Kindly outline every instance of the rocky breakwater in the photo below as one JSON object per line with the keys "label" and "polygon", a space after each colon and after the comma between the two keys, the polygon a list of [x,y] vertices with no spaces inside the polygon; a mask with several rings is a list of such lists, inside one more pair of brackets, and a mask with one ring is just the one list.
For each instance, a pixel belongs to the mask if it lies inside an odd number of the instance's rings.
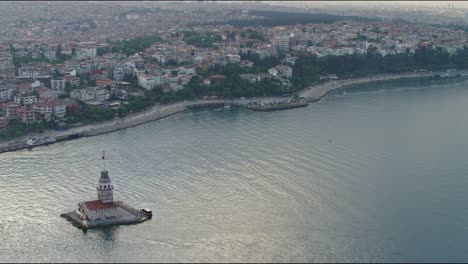
{"label": "rocky breakwater", "polygon": [[251,110],[258,111],[272,111],[289,109],[308,106],[307,105],[309,104],[306,98],[291,98],[290,99],[281,101],[274,102],[262,103],[253,102],[245,105],[246,108]]}

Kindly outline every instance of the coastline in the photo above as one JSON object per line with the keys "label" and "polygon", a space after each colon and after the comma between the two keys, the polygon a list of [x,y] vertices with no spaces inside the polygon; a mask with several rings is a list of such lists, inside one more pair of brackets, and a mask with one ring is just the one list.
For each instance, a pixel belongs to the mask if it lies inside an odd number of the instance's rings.
{"label": "coastline", "polygon": [[434,77],[433,73],[429,72],[405,72],[407,73],[393,74],[382,74],[371,76],[337,80],[335,81],[329,81],[324,83],[318,84],[308,87],[299,93],[300,97],[304,97],[309,102],[314,102],[318,101],[333,91],[347,88],[351,86],[368,83],[374,82],[378,82],[394,80],[411,79],[416,79],[429,78]]}
{"label": "coastline", "polygon": [[[62,141],[105,134],[155,121],[181,113],[193,108],[207,107],[212,106],[221,106],[228,104],[247,108],[253,110],[248,104],[267,104],[287,101],[290,97],[264,97],[253,99],[232,99],[196,100],[180,102],[168,105],[158,106],[154,106],[147,110],[140,112],[131,114],[124,117],[98,123],[90,124],[71,128],[64,131],[46,130],[42,133],[37,133],[28,135],[8,141],[0,142],[0,153],[35,147],[42,145],[47,145]],[[429,78],[435,76],[429,72],[408,72],[410,73],[392,74],[384,74],[366,77],[353,78],[326,82],[310,86],[300,92],[299,96],[305,98],[307,104],[301,106],[307,106],[309,103],[318,101],[333,91],[346,88],[350,86],[372,82],[406,79]],[[40,138],[48,137],[57,139],[52,143],[43,143],[32,146],[26,145],[26,140],[33,137]]]}

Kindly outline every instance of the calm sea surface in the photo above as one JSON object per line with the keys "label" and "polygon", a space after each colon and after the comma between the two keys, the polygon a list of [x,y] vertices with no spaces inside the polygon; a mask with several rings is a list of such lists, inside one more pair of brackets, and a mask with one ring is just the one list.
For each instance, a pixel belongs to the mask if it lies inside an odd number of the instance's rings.
{"label": "calm sea surface", "polygon": [[[207,261],[226,262],[293,262],[458,261],[468,261],[468,82],[459,80],[375,84],[357,87],[331,94],[326,98],[305,108],[263,113],[239,109],[206,109],[189,112],[155,122],[105,135],[59,143],[51,146],[0,154],[0,261],[42,262],[49,261],[84,262],[192,262]],[[137,207],[150,207],[156,216],[151,220],[137,225],[114,227],[84,232],[63,219],[60,214],[75,209],[79,201],[96,199],[95,186],[103,166],[101,156],[104,147],[108,158],[107,167],[115,188],[114,197]]]}

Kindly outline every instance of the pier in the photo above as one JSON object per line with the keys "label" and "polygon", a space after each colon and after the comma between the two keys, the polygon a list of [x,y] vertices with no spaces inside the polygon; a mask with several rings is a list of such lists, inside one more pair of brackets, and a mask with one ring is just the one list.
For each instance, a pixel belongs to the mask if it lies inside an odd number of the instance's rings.
{"label": "pier", "polygon": [[246,105],[246,108],[251,110],[258,111],[274,111],[290,109],[295,108],[304,107],[308,105],[309,103],[304,99],[300,99],[296,101],[288,101],[275,103],[263,104],[250,104]]}

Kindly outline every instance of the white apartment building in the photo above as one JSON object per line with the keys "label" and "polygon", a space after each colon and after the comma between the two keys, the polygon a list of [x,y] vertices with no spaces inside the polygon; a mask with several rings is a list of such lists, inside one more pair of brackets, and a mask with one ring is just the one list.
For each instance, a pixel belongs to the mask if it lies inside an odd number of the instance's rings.
{"label": "white apartment building", "polygon": [[92,102],[102,102],[109,99],[109,95],[106,89],[102,89],[98,87],[89,87],[85,89],[77,89],[70,92],[70,97],[74,99],[80,100],[87,103]]}
{"label": "white apartment building", "polygon": [[276,37],[275,41],[278,49],[284,51],[288,51],[290,48],[290,37],[288,36],[282,36],[277,38]]}
{"label": "white apartment building", "polygon": [[56,52],[54,51],[48,50],[43,52],[44,57],[48,59],[49,61],[53,61],[56,60]]}
{"label": "white apartment building", "polygon": [[60,93],[64,93],[66,80],[63,78],[56,78],[51,80],[51,87],[54,91],[55,90]]}
{"label": "white apartment building", "polygon": [[35,103],[37,103],[37,97],[35,95],[31,95],[27,96],[16,95],[15,97],[14,95],[14,101],[18,103],[22,103],[24,105],[31,105]]}
{"label": "white apartment building", "polygon": [[144,74],[142,75],[138,75],[138,84],[148,90],[153,89],[156,85],[156,76],[154,75],[148,75]]}
{"label": "white apartment building", "polygon": [[87,48],[80,48],[77,52],[77,59],[79,60],[88,59],[92,59],[96,58],[97,53],[97,49],[94,47],[89,47]]}
{"label": "white apartment building", "polygon": [[70,98],[71,98],[83,101],[84,102],[90,102],[95,100],[95,91],[91,89],[78,89],[70,92]]}
{"label": "white apartment building", "polygon": [[11,84],[1,83],[0,84],[0,98],[6,100],[10,100],[12,97],[14,89],[15,91],[15,86]]}
{"label": "white apartment building", "polygon": [[166,82],[166,77],[161,75],[149,75],[143,74],[145,75],[139,75],[138,77],[138,81],[139,85],[140,85],[146,89],[153,89],[155,86],[162,85]]}

